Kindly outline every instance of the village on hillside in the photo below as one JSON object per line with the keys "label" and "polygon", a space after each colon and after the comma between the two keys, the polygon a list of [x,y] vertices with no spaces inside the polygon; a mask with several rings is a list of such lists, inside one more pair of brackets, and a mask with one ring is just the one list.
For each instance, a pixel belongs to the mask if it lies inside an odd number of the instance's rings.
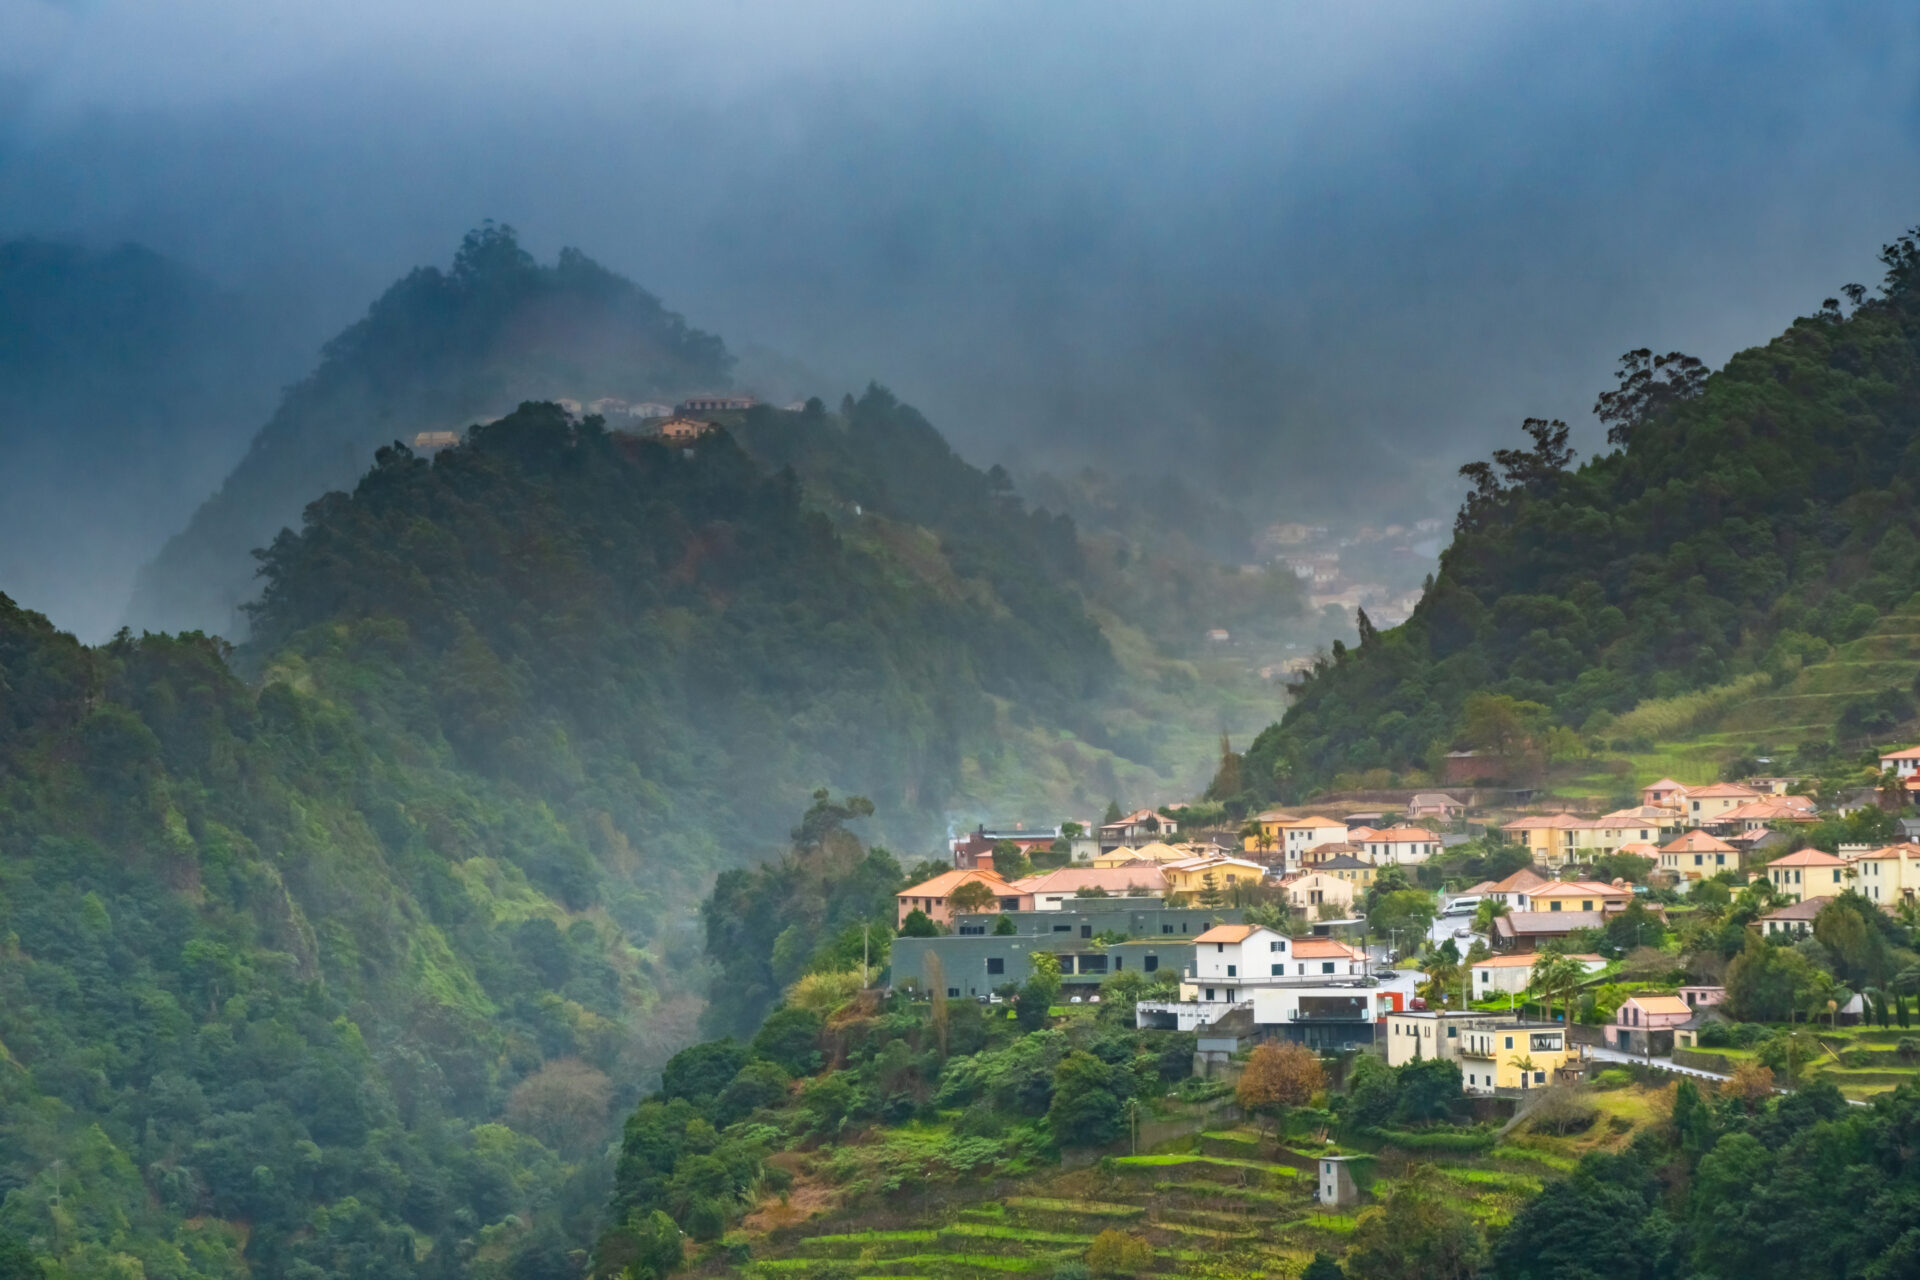
{"label": "village on hillside", "polygon": [[[1816,1020],[1834,1028],[1908,1021],[1906,991],[1884,974],[1862,975],[1855,956],[1821,956],[1826,911],[1909,919],[1920,913],[1920,825],[1905,796],[1920,789],[1920,747],[1883,753],[1880,766],[1901,794],[1869,790],[1823,807],[1788,776],[1686,785],[1665,777],[1640,789],[1637,805],[1600,814],[1544,810],[1524,791],[1413,792],[1391,808],[1325,805],[1263,811],[1242,824],[1188,828],[1192,805],[1146,809],[1042,829],[980,826],[950,842],[951,869],[900,891],[892,976],[895,987],[993,1004],[1008,999],[1042,965],[1057,971],[1064,1001],[1098,1003],[1117,975],[1133,974],[1134,1026],[1196,1033],[1195,1073],[1232,1075],[1250,1046],[1279,1040],[1326,1052],[1366,1048],[1395,1066],[1426,1056],[1457,1060],[1465,1093],[1517,1095],[1570,1080],[1618,1058],[1725,1075],[1766,1031],[1746,1022]],[[1747,955],[1754,973],[1769,954],[1752,945],[1794,955],[1782,994],[1729,1002],[1725,975]],[[1812,848],[1811,832],[1870,808],[1893,839]],[[1891,1083],[1865,1072],[1856,1092],[1870,1093]]]}

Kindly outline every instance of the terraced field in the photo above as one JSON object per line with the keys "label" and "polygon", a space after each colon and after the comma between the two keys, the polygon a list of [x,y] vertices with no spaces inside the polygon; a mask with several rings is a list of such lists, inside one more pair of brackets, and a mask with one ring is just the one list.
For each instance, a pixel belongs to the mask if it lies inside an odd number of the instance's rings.
{"label": "terraced field", "polygon": [[[1167,1149],[1142,1155],[1110,1157],[1091,1167],[1037,1177],[1011,1194],[939,1211],[923,1221],[861,1227],[862,1216],[850,1213],[749,1241],[750,1258],[731,1266],[708,1264],[698,1274],[847,1280],[976,1280],[1013,1275],[1050,1276],[1059,1265],[1083,1259],[1098,1232],[1118,1229],[1151,1246],[1153,1275],[1208,1280],[1296,1276],[1318,1249],[1339,1255],[1363,1211],[1321,1212],[1314,1202],[1314,1147],[1301,1141],[1279,1148],[1250,1128],[1228,1128],[1180,1140]],[[1570,1139],[1519,1135],[1479,1156],[1418,1156],[1420,1162],[1438,1165],[1456,1202],[1489,1227],[1502,1227],[1542,1183],[1571,1169],[1582,1151],[1629,1141],[1633,1127],[1653,1117],[1652,1094],[1636,1089],[1594,1094],[1602,1114],[1588,1133]],[[1410,1158],[1388,1147],[1364,1164],[1374,1198],[1388,1191]]]}
{"label": "terraced field", "polygon": [[1848,699],[1893,688],[1911,688],[1920,671],[1920,611],[1911,602],[1899,611],[1881,617],[1863,637],[1834,647],[1824,660],[1807,664],[1784,688],[1745,692],[1672,736],[1661,735],[1651,751],[1594,758],[1579,776],[1555,781],[1554,793],[1567,798],[1606,799],[1627,795],[1662,776],[1690,784],[1717,781],[1722,765],[1762,743],[1778,751],[1828,736]]}

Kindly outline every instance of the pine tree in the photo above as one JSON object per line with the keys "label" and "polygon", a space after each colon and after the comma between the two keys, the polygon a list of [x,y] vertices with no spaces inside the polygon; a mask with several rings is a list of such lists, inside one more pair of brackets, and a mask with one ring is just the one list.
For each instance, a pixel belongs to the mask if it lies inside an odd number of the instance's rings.
{"label": "pine tree", "polygon": [[1356,618],[1360,649],[1364,651],[1372,648],[1378,642],[1379,632],[1368,616],[1363,608],[1356,608]]}
{"label": "pine tree", "polygon": [[1241,794],[1243,787],[1240,766],[1240,756],[1233,752],[1228,735],[1223,732],[1220,741],[1220,761],[1215,775],[1206,793],[1208,798],[1215,800],[1226,800]]}

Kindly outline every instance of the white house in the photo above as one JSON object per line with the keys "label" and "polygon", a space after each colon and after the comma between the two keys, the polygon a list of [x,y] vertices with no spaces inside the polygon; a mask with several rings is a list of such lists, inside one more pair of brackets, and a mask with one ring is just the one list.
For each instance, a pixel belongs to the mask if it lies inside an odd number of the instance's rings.
{"label": "white house", "polygon": [[1324,817],[1310,816],[1302,818],[1282,821],[1277,825],[1287,869],[1299,869],[1307,851],[1325,844],[1344,843],[1348,837],[1348,828],[1345,823]]}
{"label": "white house", "polygon": [[1243,988],[1367,976],[1367,963],[1364,951],[1333,939],[1317,937],[1290,939],[1262,925],[1218,925],[1195,937],[1195,962],[1182,982],[1182,998],[1188,998],[1190,989],[1198,989],[1200,998],[1234,1000]]}
{"label": "white house", "polygon": [[1879,763],[1882,771],[1892,770],[1902,779],[1914,777],[1916,772],[1920,772],[1920,746],[1881,755]]}
{"label": "white house", "polygon": [[1387,829],[1370,831],[1364,838],[1363,849],[1377,866],[1398,864],[1413,865],[1423,863],[1440,852],[1441,839],[1431,831],[1419,827],[1400,826]]}
{"label": "white house", "polygon": [[[1545,957],[1538,953],[1495,956],[1470,965],[1472,993],[1476,1000],[1499,994],[1524,994],[1528,989],[1534,965]],[[1605,967],[1606,960],[1598,955],[1581,954],[1568,957],[1581,963],[1586,972],[1591,974]]]}
{"label": "white house", "polygon": [[1182,984],[1182,998],[1189,998],[1189,988],[1194,989],[1193,999],[1235,1001],[1240,988],[1260,980],[1274,981],[1284,976],[1292,962],[1294,941],[1265,926],[1233,924],[1216,926],[1194,937],[1195,962]]}

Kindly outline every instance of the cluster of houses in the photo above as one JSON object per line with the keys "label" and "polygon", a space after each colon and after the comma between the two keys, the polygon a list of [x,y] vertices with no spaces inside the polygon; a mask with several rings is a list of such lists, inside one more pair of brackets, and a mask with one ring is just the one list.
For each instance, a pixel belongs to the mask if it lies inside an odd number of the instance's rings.
{"label": "cluster of houses", "polygon": [[[1692,787],[1665,778],[1642,789],[1640,805],[1591,819],[1567,813],[1526,816],[1502,825],[1501,830],[1532,852],[1537,863],[1555,871],[1592,862],[1596,856],[1623,852],[1652,859],[1656,877],[1675,886],[1754,866],[1786,904],[1757,922],[1764,933],[1804,933],[1828,900],[1852,889],[1886,909],[1920,896],[1920,845],[1907,840],[1888,847],[1841,845],[1836,855],[1809,848],[1784,853],[1794,843],[1788,829],[1821,821],[1813,800],[1787,791],[1797,778],[1764,777]],[[1920,790],[1920,747],[1883,754],[1881,769],[1898,774],[1910,793]]]}
{"label": "cluster of houses", "polygon": [[[1264,811],[1239,831],[1182,836],[1179,812],[1136,811],[1109,822],[1045,830],[977,828],[951,841],[953,869],[899,892],[899,920],[919,911],[949,931],[937,937],[901,937],[894,943],[894,978],[957,998],[1000,999],[1032,975],[1031,956],[1046,951],[1057,959],[1067,1000],[1098,1000],[1100,982],[1120,971],[1180,975],[1174,998],[1137,1003],[1137,1025],[1197,1032],[1202,1072],[1254,1039],[1287,1039],[1322,1049],[1382,1045],[1390,1065],[1436,1056],[1459,1061],[1465,1090],[1483,1094],[1543,1087],[1580,1070],[1585,1050],[1564,1024],[1531,1022],[1481,1009],[1428,1010],[1412,988],[1421,975],[1380,970],[1349,938],[1365,927],[1353,908],[1384,867],[1423,865],[1457,839],[1467,806],[1446,792],[1413,794],[1402,812],[1323,814]],[[1792,850],[1791,827],[1820,821],[1812,800],[1789,793],[1794,778],[1755,778],[1692,787],[1667,778],[1642,789],[1639,804],[1595,817],[1566,812],[1519,816],[1498,829],[1534,857],[1528,868],[1448,894],[1444,914],[1465,916],[1487,901],[1501,905],[1486,932],[1494,954],[1467,966],[1461,1005],[1507,997],[1515,1008],[1550,953],[1595,973],[1607,963],[1598,955],[1557,956],[1570,935],[1604,926],[1647,892],[1621,879],[1580,878],[1605,856],[1628,853],[1652,860],[1651,878],[1679,886],[1730,871],[1764,877],[1784,904],[1756,922],[1763,933],[1804,933],[1831,899],[1851,889],[1887,907],[1920,897],[1920,837],[1890,846]],[[1605,1045],[1636,1054],[1690,1047],[1726,993],[1717,986],[1628,998],[1602,1034]],[[1231,890],[1250,883],[1275,889],[1312,923],[1306,937],[1244,922]],[[1023,856],[1066,853],[1066,865],[1026,875],[1000,874],[1009,846]],[[1920,748],[1888,754],[1881,763],[1920,792]]]}
{"label": "cluster of houses", "polygon": [[[565,396],[553,401],[572,417],[599,416],[616,431],[632,429],[673,444],[685,444],[716,428],[716,424],[698,415],[716,413],[743,412],[759,403],[753,396],[727,393],[704,393],[690,396],[674,404],[645,401],[632,402],[616,397],[601,397],[586,402]],[[416,432],[412,446],[415,454],[428,455],[459,444],[462,434],[449,430]],[[798,403],[786,406],[795,412],[805,406]]]}

